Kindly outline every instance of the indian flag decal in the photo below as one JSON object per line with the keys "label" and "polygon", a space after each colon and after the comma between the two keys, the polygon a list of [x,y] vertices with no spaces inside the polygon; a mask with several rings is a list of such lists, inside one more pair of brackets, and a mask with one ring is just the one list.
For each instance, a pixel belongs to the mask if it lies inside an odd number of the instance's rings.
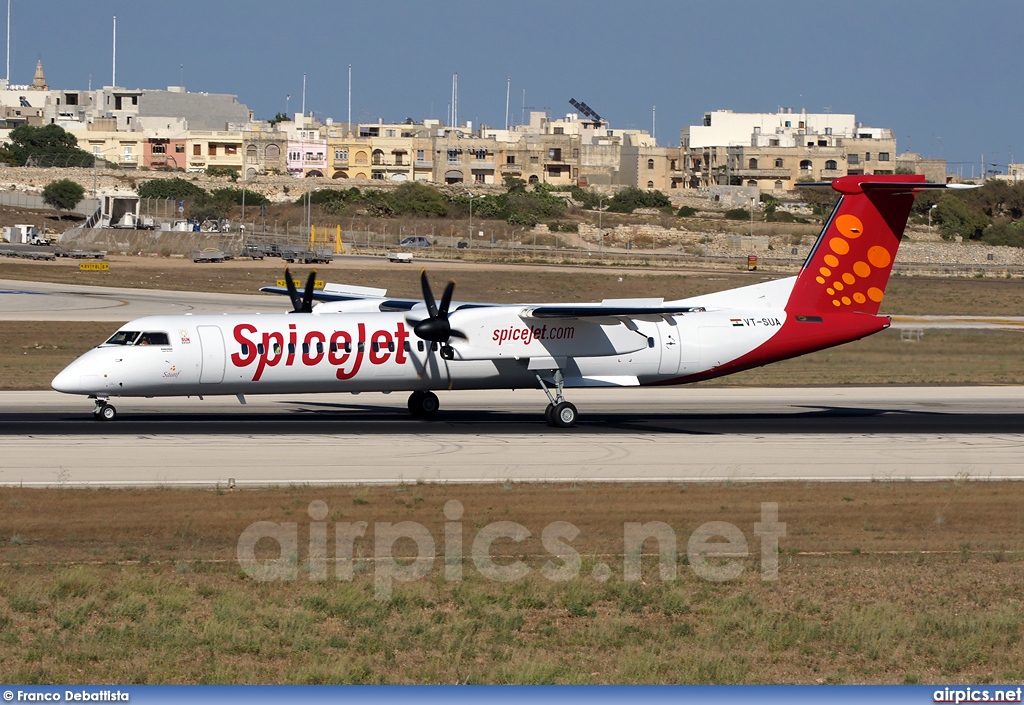
{"label": "indian flag decal", "polygon": [[737,327],[743,327],[744,325],[743,320],[734,318],[730,319],[732,326]]}

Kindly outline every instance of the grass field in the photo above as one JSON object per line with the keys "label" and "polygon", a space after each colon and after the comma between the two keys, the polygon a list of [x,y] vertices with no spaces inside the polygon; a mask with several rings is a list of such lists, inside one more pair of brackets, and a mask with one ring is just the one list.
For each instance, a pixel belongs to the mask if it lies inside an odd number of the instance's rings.
{"label": "grass field", "polygon": [[[884,683],[1021,681],[1024,677],[1024,613],[1020,587],[1024,572],[1024,484],[962,481],[946,483],[619,485],[502,484],[473,486],[405,485],[395,487],[293,488],[239,491],[155,490],[0,489],[0,681],[9,682],[594,683]],[[501,583],[484,579],[466,555],[463,581],[447,580],[440,556],[424,579],[397,585],[389,601],[373,599],[375,522],[417,521],[443,545],[445,501],[462,501],[465,552],[479,528],[499,519],[519,522],[534,533],[521,543],[497,541],[490,551],[500,564],[522,559],[533,571],[519,582]],[[334,556],[333,523],[367,521],[370,528],[355,544],[355,579],[258,583],[244,575],[234,559],[238,534],[253,521],[298,522],[300,574],[305,565],[310,503],[315,499],[328,504],[328,555]],[[743,532],[751,552],[738,579],[717,583],[701,580],[685,562],[686,538],[706,521],[729,521]],[[647,541],[641,582],[623,579],[623,522],[667,521],[679,538],[680,563],[674,581],[660,580],[655,563],[659,546]],[[549,582],[537,570],[550,556],[538,538],[544,526],[555,520],[570,521],[581,531],[571,545],[582,555],[582,573],[567,582]],[[785,524],[778,580],[761,580],[759,539],[752,532],[763,502],[777,502]],[[600,561],[611,566],[611,578],[602,583],[590,570]]]}
{"label": "grass field", "polygon": [[[447,278],[457,279],[456,299],[492,302],[599,301],[604,298],[644,297],[683,298],[781,277],[758,272],[709,271],[497,265],[441,262],[425,264],[437,289]],[[75,262],[29,262],[0,261],[0,279],[7,279],[187,291],[256,293],[260,286],[276,283],[284,266],[278,259],[255,262],[240,260],[217,265],[197,265],[185,260],[113,257],[109,273],[80,273]],[[1024,311],[1024,280],[918,278],[896,276],[890,281],[882,307],[883,313],[897,314],[976,315],[1021,315]],[[385,288],[394,296],[420,298],[418,267],[389,264],[378,257],[361,260],[341,260],[317,269],[325,281]],[[304,278],[308,269],[292,268],[298,280]]]}

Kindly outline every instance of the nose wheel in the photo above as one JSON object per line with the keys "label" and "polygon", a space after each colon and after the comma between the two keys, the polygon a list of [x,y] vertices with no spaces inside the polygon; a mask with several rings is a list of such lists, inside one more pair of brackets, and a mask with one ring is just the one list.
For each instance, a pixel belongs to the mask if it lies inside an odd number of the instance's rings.
{"label": "nose wheel", "polygon": [[93,412],[94,418],[99,421],[111,421],[115,420],[117,416],[117,412],[115,407],[111,405],[105,400],[97,399]]}
{"label": "nose wheel", "polygon": [[563,377],[560,370],[555,370],[554,379],[556,386],[554,395],[539,374],[535,375],[540,386],[547,396],[550,402],[545,411],[544,416],[548,425],[558,428],[571,428],[577,423],[578,413],[576,407],[564,399],[563,390]]}

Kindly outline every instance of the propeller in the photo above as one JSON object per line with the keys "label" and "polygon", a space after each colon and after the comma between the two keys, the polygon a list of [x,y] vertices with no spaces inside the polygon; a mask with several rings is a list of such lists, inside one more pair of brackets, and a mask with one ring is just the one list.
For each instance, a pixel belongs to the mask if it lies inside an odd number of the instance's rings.
{"label": "propeller", "polygon": [[455,280],[450,281],[446,286],[441,297],[440,307],[436,303],[430,287],[425,268],[421,272],[421,284],[424,301],[429,317],[413,324],[414,333],[420,338],[435,343],[447,343],[451,337],[466,339],[467,336],[459,331],[452,329],[449,320],[449,309],[455,285]]}
{"label": "propeller", "polygon": [[303,294],[300,297],[288,267],[286,267],[284,271],[288,294],[293,306],[292,313],[311,313],[316,275],[316,270],[312,270],[308,276]]}

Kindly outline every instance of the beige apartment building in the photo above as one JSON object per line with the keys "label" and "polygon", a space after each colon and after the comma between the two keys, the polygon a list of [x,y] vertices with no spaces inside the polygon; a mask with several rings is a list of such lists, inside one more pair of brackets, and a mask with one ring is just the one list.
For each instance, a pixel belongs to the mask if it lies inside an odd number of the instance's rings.
{"label": "beige apartment building", "polygon": [[186,143],[187,171],[203,171],[209,168],[224,167],[230,168],[241,174],[243,169],[243,133],[230,131],[190,130],[187,134]]}
{"label": "beige apartment building", "polygon": [[742,185],[759,187],[762,191],[782,192],[792,190],[798,181],[821,181],[851,174],[893,174],[896,168],[896,141],[890,129],[865,127],[851,114],[813,114],[784,108],[776,113],[734,113],[730,111],[717,111],[705,114],[703,124],[684,128],[681,133],[681,160],[685,187],[696,188],[739,181]]}

